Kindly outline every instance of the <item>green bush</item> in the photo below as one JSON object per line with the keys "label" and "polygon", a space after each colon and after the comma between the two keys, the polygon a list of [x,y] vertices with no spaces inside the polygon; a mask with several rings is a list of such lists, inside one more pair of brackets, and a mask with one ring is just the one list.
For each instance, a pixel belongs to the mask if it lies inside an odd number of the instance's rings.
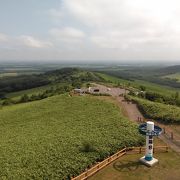
{"label": "green bush", "polygon": [[83,152],[91,152],[95,151],[95,148],[93,142],[90,142],[86,141],[82,143],[82,147],[79,149]]}

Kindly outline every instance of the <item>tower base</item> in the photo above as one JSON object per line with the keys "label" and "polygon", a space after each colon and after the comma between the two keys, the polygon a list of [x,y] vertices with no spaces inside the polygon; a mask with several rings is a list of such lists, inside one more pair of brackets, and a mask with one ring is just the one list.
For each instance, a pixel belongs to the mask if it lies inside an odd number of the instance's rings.
{"label": "tower base", "polygon": [[146,157],[144,155],[142,158],[141,157],[139,161],[148,166],[151,167],[159,162],[158,161],[158,160],[154,158],[150,161],[148,161],[144,158]]}

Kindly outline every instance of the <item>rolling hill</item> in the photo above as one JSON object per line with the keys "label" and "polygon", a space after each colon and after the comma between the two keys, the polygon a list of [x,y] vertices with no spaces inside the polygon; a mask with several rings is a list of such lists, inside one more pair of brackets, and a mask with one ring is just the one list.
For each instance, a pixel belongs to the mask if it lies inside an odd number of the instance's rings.
{"label": "rolling hill", "polygon": [[145,140],[139,135],[137,126],[121,115],[118,107],[111,103],[96,99],[92,97],[69,97],[65,95],[58,95],[43,100],[5,107],[0,110],[0,131],[3,132],[0,141],[0,152],[1,156],[0,167],[0,177],[7,179],[70,179],[70,176],[77,175],[96,162],[96,161],[101,160],[117,151],[125,146],[136,146],[141,145]]}

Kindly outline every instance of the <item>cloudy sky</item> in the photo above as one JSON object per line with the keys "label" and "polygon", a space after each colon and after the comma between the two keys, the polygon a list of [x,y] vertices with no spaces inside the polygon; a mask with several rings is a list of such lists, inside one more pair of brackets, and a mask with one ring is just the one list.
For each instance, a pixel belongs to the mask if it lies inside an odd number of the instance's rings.
{"label": "cloudy sky", "polygon": [[61,61],[68,60],[95,61],[99,62],[105,60],[121,62],[122,61],[180,61],[180,0],[0,0],[0,61],[5,60],[24,60],[28,61],[33,60],[57,60]]}

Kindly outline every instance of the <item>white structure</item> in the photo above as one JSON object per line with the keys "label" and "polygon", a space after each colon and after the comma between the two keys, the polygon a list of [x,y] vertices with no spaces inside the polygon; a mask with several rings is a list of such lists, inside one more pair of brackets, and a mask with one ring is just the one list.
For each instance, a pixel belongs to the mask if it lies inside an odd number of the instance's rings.
{"label": "white structure", "polygon": [[88,90],[89,94],[91,91],[91,87],[89,87]]}
{"label": "white structure", "polygon": [[146,128],[146,149],[145,156],[144,156],[141,158],[140,159],[141,162],[149,166],[152,166],[158,162],[158,160],[154,158],[153,157],[153,143],[154,127],[154,122],[149,121],[145,124],[147,125]]}
{"label": "white structure", "polygon": [[80,88],[76,88],[75,90],[74,88],[74,93],[82,93],[82,90]]}

